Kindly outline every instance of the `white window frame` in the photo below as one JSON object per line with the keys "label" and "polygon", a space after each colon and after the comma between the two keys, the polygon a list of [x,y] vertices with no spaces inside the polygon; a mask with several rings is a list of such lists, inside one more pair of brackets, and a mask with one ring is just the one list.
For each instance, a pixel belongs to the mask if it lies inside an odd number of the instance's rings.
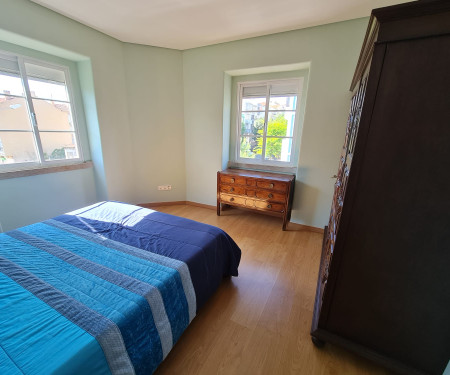
{"label": "white window frame", "polygon": [[[27,162],[7,164],[0,164],[0,173],[22,170],[33,169],[37,169],[77,164],[84,162],[83,152],[80,140],[79,130],[75,105],[69,66],[57,64],[42,60],[18,54],[13,54],[6,51],[0,50],[0,57],[16,61],[19,67],[19,74],[23,87],[25,96],[24,98],[27,104],[27,110],[35,144],[37,153],[38,161],[34,162]],[[28,81],[28,76],[25,67],[25,63],[33,64],[48,68],[59,70],[64,72],[66,86],[68,98],[68,102],[70,106],[74,130],[69,133],[74,133],[78,152],[78,158],[55,160],[45,160],[37,122]],[[45,132],[66,132],[64,131],[50,131],[46,130]],[[16,95],[7,95],[10,96],[18,96]]]}
{"label": "white window frame", "polygon": [[[287,78],[285,79],[280,79],[253,81],[238,82],[237,93],[236,130],[235,157],[236,163],[260,166],[287,167],[294,167],[297,165],[299,140],[298,139],[298,134],[300,126],[300,111],[303,89],[304,78]],[[297,99],[295,113],[294,129],[292,137],[291,152],[290,162],[283,161],[265,160],[265,142],[267,135],[268,117],[269,111],[270,89],[271,85],[281,84],[288,81],[295,82],[296,80],[298,90],[297,95]],[[266,84],[266,99],[264,124],[262,159],[244,158],[240,156],[241,127],[242,109],[242,96],[244,87],[262,86]],[[291,138],[289,137],[281,137],[284,138]]]}

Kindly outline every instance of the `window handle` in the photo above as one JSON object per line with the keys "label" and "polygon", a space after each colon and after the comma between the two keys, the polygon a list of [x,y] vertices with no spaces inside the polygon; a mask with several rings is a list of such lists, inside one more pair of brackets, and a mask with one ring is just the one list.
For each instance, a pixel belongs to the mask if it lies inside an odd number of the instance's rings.
{"label": "window handle", "polygon": [[39,126],[37,124],[36,114],[33,112],[31,112],[32,124],[35,127]]}

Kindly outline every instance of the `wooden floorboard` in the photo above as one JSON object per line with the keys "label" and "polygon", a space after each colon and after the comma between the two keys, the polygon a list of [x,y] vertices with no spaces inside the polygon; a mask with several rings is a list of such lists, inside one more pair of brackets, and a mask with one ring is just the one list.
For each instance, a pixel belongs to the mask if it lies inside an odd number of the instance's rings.
{"label": "wooden floorboard", "polygon": [[329,344],[321,349],[316,348],[312,343],[309,335],[321,249],[322,234],[303,230],[281,231],[281,221],[277,218],[234,209],[225,210],[219,218],[213,210],[187,205],[158,206],[158,211],[184,217],[220,227],[228,233],[242,249],[242,257],[238,277],[225,279],[215,294],[201,310],[156,372],[157,375],[170,374],[244,374],[367,375],[371,374],[386,375],[391,373],[375,364],[342,349]]}

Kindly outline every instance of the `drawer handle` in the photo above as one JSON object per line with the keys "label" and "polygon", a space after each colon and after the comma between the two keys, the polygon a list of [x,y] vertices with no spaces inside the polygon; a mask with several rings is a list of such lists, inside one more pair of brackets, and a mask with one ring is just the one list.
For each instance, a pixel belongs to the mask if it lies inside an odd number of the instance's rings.
{"label": "drawer handle", "polygon": [[233,186],[232,188],[231,186],[230,191],[233,192],[234,190]]}
{"label": "drawer handle", "polygon": [[235,179],[233,178],[231,178],[231,183],[234,183],[235,181]]}
{"label": "drawer handle", "polygon": [[268,203],[267,208],[271,209],[269,208],[272,208],[272,206],[273,205],[269,204]]}
{"label": "drawer handle", "polygon": [[274,186],[274,184],[272,183],[268,186],[271,188],[275,187]]}
{"label": "drawer handle", "polygon": [[268,196],[268,198],[273,198],[273,194],[271,193],[269,193]]}
{"label": "drawer handle", "polygon": [[234,198],[232,197],[231,196],[230,201],[234,201]]}

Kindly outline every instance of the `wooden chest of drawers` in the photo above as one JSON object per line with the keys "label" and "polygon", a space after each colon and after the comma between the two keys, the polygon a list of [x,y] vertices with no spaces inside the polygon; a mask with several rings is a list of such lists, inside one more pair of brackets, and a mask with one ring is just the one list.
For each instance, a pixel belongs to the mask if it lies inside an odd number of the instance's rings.
{"label": "wooden chest of drawers", "polygon": [[228,169],[217,173],[217,215],[220,215],[222,204],[231,205],[268,213],[278,216],[283,217],[283,230],[285,230],[291,215],[292,204],[294,189],[295,176],[291,174],[282,174],[235,169]]}

